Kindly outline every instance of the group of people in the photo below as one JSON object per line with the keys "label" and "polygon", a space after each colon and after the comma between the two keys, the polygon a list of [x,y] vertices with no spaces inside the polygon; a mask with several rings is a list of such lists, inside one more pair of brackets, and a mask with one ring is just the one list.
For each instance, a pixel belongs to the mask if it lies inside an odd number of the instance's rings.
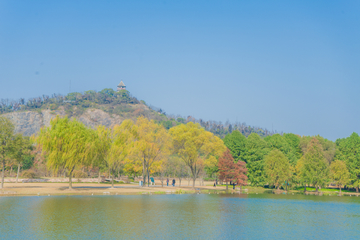
{"label": "group of people", "polygon": [[[236,187],[237,183],[230,181],[230,185],[232,185],[234,190],[235,190],[235,185]],[[214,182],[214,186],[215,188],[218,184],[218,181],[216,178],[216,181]]]}
{"label": "group of people", "polygon": [[[172,181],[172,186],[175,187],[175,182],[176,182],[174,178]],[[168,177],[166,181],[167,185],[168,187],[169,185],[169,179]]]}

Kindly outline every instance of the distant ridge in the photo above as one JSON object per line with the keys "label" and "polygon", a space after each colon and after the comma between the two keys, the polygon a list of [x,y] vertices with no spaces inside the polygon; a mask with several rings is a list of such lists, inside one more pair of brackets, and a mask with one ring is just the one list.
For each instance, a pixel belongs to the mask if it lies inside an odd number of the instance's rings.
{"label": "distant ridge", "polygon": [[36,134],[42,126],[48,126],[51,119],[57,115],[77,118],[88,126],[94,127],[98,125],[103,125],[110,127],[120,123],[125,119],[131,119],[135,120],[138,116],[143,116],[156,121],[168,129],[179,124],[190,122],[198,123],[207,130],[222,138],[227,134],[235,130],[239,130],[243,135],[247,136],[252,133],[256,133],[263,137],[277,133],[263,128],[250,126],[245,123],[236,122],[236,123],[212,121],[206,121],[189,116],[185,117],[179,115],[167,114],[160,108],[149,106],[142,100],[140,101],[124,89],[117,92],[110,88],[106,88],[98,92],[92,90],[81,93],[76,92],[70,93],[65,96],[60,94],[54,94],[50,96],[44,95],[43,96],[26,100],[22,98],[18,100],[0,99],[0,113],[10,118],[14,122],[17,132],[21,132],[26,135]]}

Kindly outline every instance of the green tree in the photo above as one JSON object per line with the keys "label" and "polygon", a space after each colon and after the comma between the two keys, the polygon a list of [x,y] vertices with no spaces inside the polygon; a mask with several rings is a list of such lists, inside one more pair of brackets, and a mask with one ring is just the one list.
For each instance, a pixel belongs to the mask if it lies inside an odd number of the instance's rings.
{"label": "green tree", "polygon": [[265,179],[264,168],[264,157],[269,151],[269,150],[265,141],[256,133],[251,133],[248,137],[246,143],[246,156],[245,158],[247,163],[248,175],[249,180],[252,186],[261,186],[265,184],[266,183]]}
{"label": "green tree", "polygon": [[278,149],[274,149],[267,155],[266,155],[264,160],[265,166],[264,168],[269,184],[274,185],[279,190],[280,187],[282,183],[286,183],[286,185],[291,177],[291,173],[289,161],[285,155],[279,150]]}
{"label": "green tree", "polygon": [[72,175],[75,167],[90,165],[96,153],[95,146],[97,142],[97,136],[95,131],[87,127],[82,123],[76,120],[70,120],[66,117],[62,118],[57,117],[50,121],[50,127],[42,128],[38,137],[37,138],[37,143],[41,145],[43,153],[47,155],[47,166],[56,172],[61,168],[67,169],[69,174],[69,189],[72,189]]}
{"label": "green tree", "polygon": [[321,146],[322,146],[323,152],[323,154],[329,165],[333,160],[335,155],[336,145],[335,143],[318,135],[313,137],[307,136],[305,136],[300,139],[300,141],[299,145],[304,155],[308,149],[308,146],[313,138],[316,138]]}
{"label": "green tree", "polygon": [[345,162],[338,160],[331,162],[330,169],[332,179],[336,182],[336,183],[339,187],[340,193],[341,196],[341,186],[343,186],[347,184],[350,180],[350,174],[346,166]]}
{"label": "green tree", "polygon": [[328,183],[329,179],[329,166],[328,162],[324,156],[324,153],[321,145],[318,139],[314,137],[309,143],[307,150],[301,162],[301,168],[300,173],[301,172],[300,176],[303,182],[313,185],[316,189],[316,192],[318,192],[318,188],[324,186]]}
{"label": "green tree", "polygon": [[23,165],[23,162],[27,159],[26,157],[30,155],[30,151],[32,150],[32,144],[29,137],[24,137],[24,136],[20,134],[16,134],[14,144],[14,158],[18,168],[17,170],[16,183],[18,182],[18,179],[21,165]]}
{"label": "green tree", "polygon": [[232,131],[232,133],[226,135],[224,139],[223,140],[226,147],[230,150],[231,154],[236,162],[240,160],[241,161],[245,161],[246,163],[246,157],[245,159],[246,153],[246,137],[239,132],[241,131],[236,130],[234,131]]}
{"label": "green tree", "polygon": [[345,162],[348,170],[349,170],[350,174],[350,185],[355,188],[357,193],[359,192],[360,180],[360,137],[357,133],[353,132],[348,138],[341,139],[337,139],[336,142],[337,149],[336,154],[336,158]]}
{"label": "green tree", "polygon": [[272,149],[277,149],[279,150],[288,158],[291,165],[294,166],[296,165],[297,161],[301,156],[301,150],[299,146],[300,141],[300,137],[294,134],[282,134],[284,135],[277,134],[273,134],[275,135],[268,136],[264,139],[267,143],[269,148]]}
{"label": "green tree", "polygon": [[8,118],[0,116],[0,160],[2,164],[2,170],[1,189],[2,189],[4,185],[4,174],[5,170],[6,158],[13,153],[14,149],[14,139],[15,141],[14,134],[14,126],[12,123]]}

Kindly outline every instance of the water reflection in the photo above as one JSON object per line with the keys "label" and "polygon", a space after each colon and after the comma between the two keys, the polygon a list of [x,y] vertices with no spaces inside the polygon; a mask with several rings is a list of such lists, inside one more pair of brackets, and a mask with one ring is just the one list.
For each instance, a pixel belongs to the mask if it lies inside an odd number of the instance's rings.
{"label": "water reflection", "polygon": [[303,239],[315,238],[348,239],[356,238],[360,232],[360,199],[353,197],[337,197],[290,195],[272,195],[268,194],[250,195],[193,195],[92,196],[50,197],[0,197],[0,230],[2,239],[11,239],[15,238],[26,239],[135,239],[143,238],[152,239],[229,239],[237,238],[258,239],[264,238],[271,239],[286,239],[290,238]]}

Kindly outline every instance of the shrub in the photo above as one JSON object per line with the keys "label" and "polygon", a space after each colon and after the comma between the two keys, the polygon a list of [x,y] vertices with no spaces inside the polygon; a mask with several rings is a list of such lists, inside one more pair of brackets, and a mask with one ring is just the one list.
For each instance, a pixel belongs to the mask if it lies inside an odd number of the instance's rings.
{"label": "shrub", "polygon": [[31,169],[23,171],[21,176],[24,178],[26,178],[33,179],[38,177],[37,174],[32,170]]}
{"label": "shrub", "polygon": [[83,172],[79,170],[74,170],[73,173],[73,177],[76,178],[84,178],[88,177],[88,174]]}

